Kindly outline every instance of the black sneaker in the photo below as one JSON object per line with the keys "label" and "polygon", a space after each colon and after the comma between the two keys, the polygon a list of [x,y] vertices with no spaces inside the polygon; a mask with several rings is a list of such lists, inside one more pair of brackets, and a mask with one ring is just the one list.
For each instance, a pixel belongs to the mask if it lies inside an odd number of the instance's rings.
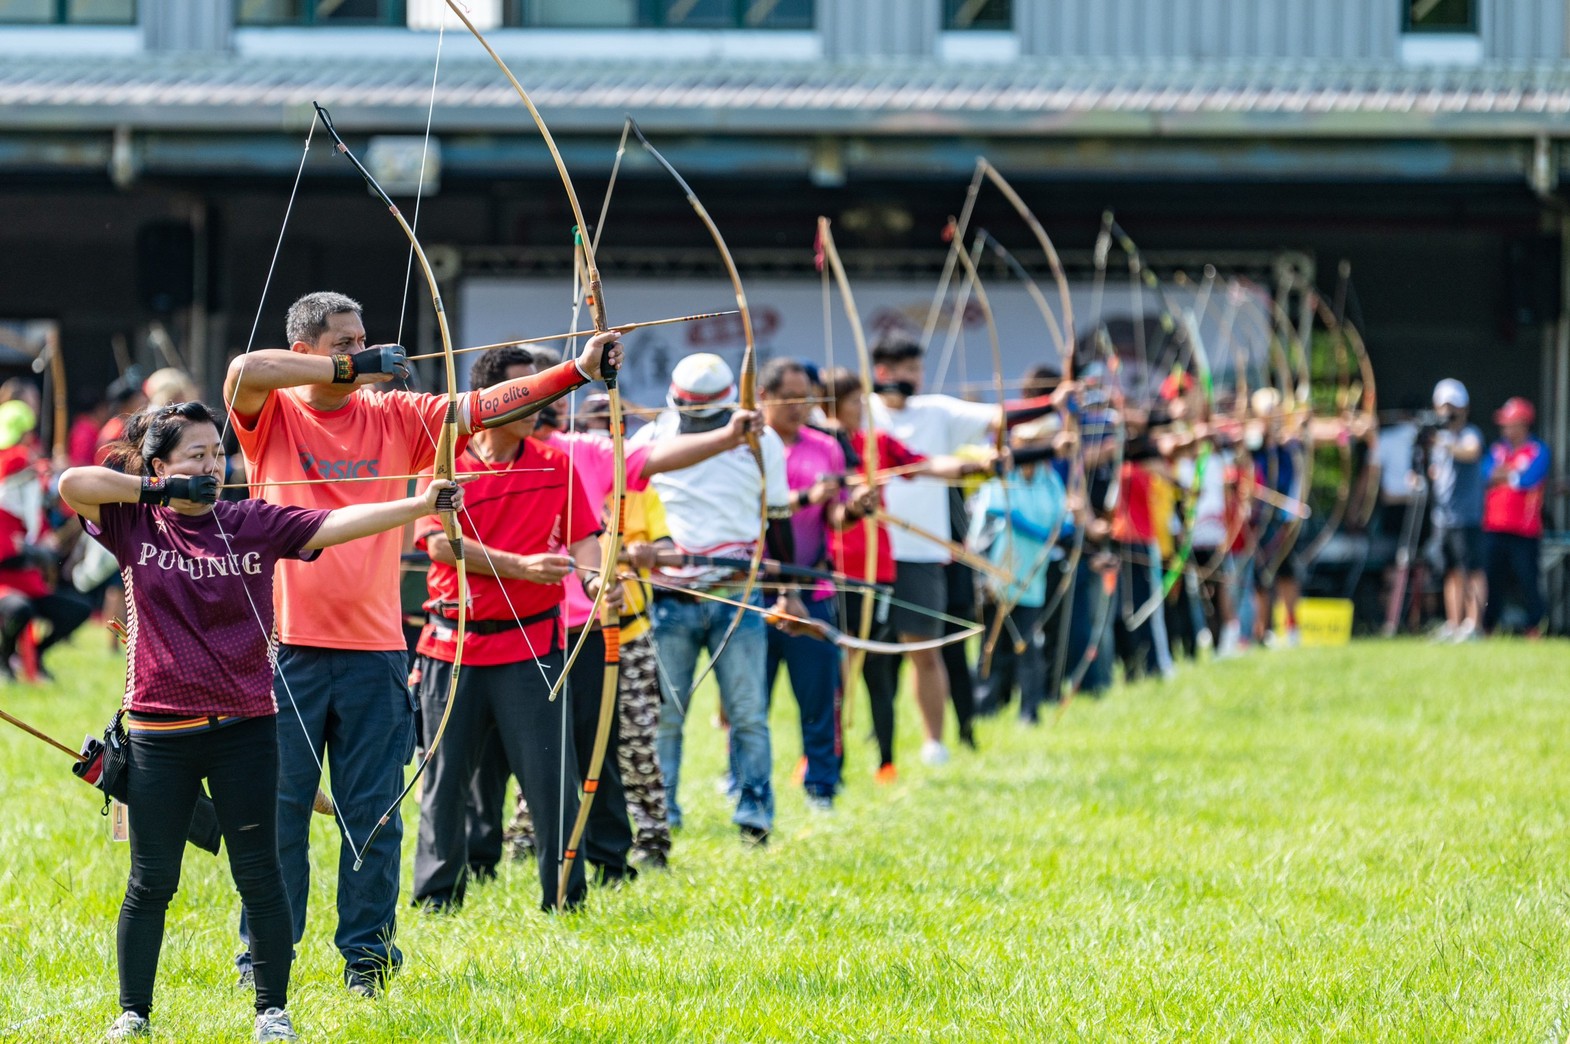
{"label": "black sneaker", "polygon": [[972,725],[968,723],[960,727],[959,732],[959,738],[961,743],[972,751],[976,751],[978,748]]}
{"label": "black sneaker", "polygon": [[740,825],[739,832],[744,844],[755,847],[767,847],[770,832],[764,828],[747,825]]}
{"label": "black sneaker", "polygon": [[378,969],[371,967],[351,967],[346,967],[344,974],[346,987],[351,995],[367,999],[375,999],[382,993],[385,986],[385,978]]}
{"label": "black sneaker", "polygon": [[237,957],[236,963],[238,974],[236,985],[239,989],[255,991],[255,982],[254,971],[248,950]]}
{"label": "black sneaker", "polygon": [[426,915],[437,916],[451,912],[456,909],[456,903],[447,895],[434,894],[427,896],[413,898],[411,905]]}
{"label": "black sneaker", "polygon": [[595,884],[602,887],[619,887],[635,880],[639,872],[638,868],[628,862],[619,867],[614,867],[602,864],[595,864]]}

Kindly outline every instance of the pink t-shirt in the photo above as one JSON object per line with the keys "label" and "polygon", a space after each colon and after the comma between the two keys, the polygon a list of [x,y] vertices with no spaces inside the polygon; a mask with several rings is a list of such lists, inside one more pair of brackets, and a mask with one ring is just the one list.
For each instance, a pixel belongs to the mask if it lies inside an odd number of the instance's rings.
{"label": "pink t-shirt", "polygon": [[303,551],[329,512],[247,500],[217,503],[211,513],[189,517],[167,507],[120,503],[101,505],[99,524],[86,523],[87,531],[120,561],[127,606],[127,667],[124,706],[129,710],[157,714],[257,717],[275,714],[272,647],[274,567],[289,558],[302,565],[320,553]]}
{"label": "pink t-shirt", "polygon": [[[613,443],[608,436],[585,433],[556,432],[549,436],[546,443],[564,454],[571,464],[574,480],[581,485],[586,500],[603,514],[614,486],[614,464]],[[565,582],[566,621],[569,628],[580,628],[588,621],[593,605],[575,574],[571,574]],[[641,475],[643,466],[652,451],[652,446],[627,447],[626,461],[627,492],[640,492],[647,488],[647,482]]]}
{"label": "pink t-shirt", "polygon": [[[361,388],[339,410],[321,411],[308,406],[295,389],[270,393],[260,414],[251,421],[232,413],[235,432],[246,458],[252,495],[278,504],[327,509],[399,499],[409,495],[408,479],[282,486],[265,483],[305,479],[359,478],[416,474],[431,468],[447,404],[443,396],[396,391],[381,394]],[[346,650],[404,650],[399,572],[404,533],[398,528],[327,549],[311,567],[287,560],[279,565],[277,580],[278,634],[284,644]],[[464,451],[468,436],[461,436],[456,451]]]}
{"label": "pink t-shirt", "polygon": [[[803,426],[799,431],[795,442],[786,445],[786,475],[789,488],[793,491],[808,489],[822,477],[843,475],[846,469],[845,456],[837,440],[831,435]],[[793,535],[795,565],[815,567],[823,563],[827,554],[827,539],[823,505],[814,505],[792,513],[791,520]]]}

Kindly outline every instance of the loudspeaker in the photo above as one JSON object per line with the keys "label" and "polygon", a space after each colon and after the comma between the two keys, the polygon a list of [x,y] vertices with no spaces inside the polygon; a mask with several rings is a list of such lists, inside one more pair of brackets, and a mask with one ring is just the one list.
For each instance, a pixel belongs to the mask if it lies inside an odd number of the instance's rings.
{"label": "loudspeaker", "polygon": [[1556,321],[1562,309],[1562,244],[1559,236],[1536,236],[1509,241],[1506,248],[1506,294],[1510,320],[1519,327]]}
{"label": "loudspeaker", "polygon": [[192,305],[195,258],[195,232],[189,224],[176,221],[159,221],[144,225],[138,231],[136,239],[137,289],[142,305],[155,313],[166,314]]}

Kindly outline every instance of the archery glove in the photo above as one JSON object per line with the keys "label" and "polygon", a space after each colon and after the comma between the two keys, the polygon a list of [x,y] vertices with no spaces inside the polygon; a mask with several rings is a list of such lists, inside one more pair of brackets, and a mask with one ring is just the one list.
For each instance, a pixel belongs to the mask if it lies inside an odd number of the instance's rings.
{"label": "archery glove", "polygon": [[389,374],[400,380],[407,380],[411,374],[406,350],[402,345],[389,344],[372,346],[348,356],[351,374],[350,383],[360,375],[371,374]]}
{"label": "archery glove", "polygon": [[219,483],[216,476],[208,475],[174,476],[164,479],[149,476],[143,478],[140,502],[146,504],[168,505],[172,500],[185,500],[202,504],[214,504],[218,498]]}

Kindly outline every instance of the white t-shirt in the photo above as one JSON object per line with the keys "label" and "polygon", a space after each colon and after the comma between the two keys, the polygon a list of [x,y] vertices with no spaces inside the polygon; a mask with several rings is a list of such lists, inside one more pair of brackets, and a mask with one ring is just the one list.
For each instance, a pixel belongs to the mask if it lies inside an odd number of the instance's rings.
{"label": "white t-shirt", "polygon": [[[1226,541],[1228,528],[1226,516],[1226,474],[1233,462],[1232,453],[1224,451],[1213,451],[1208,461],[1201,479],[1195,511],[1193,538],[1193,546],[1201,548],[1218,548]],[[1191,472],[1197,470],[1196,463],[1185,460]]]}
{"label": "white t-shirt", "polygon": [[[902,410],[890,410],[879,396],[874,396],[871,406],[874,425],[892,436],[913,451],[927,457],[953,454],[965,446],[986,442],[989,427],[1000,420],[1000,407],[994,404],[975,403],[944,395],[935,394],[910,397]],[[945,483],[924,476],[913,480],[892,482],[884,486],[888,514],[940,536],[955,540],[964,537],[950,532],[949,489]],[[896,561],[946,563],[952,559],[947,548],[890,525],[889,532],[893,557]]]}
{"label": "white t-shirt", "polygon": [[1413,492],[1411,480],[1415,446],[1419,427],[1413,423],[1401,423],[1384,427],[1379,430],[1377,457],[1381,469],[1380,474],[1381,494],[1387,502],[1398,503],[1410,502]]}
{"label": "white t-shirt", "polygon": [[[672,538],[683,551],[694,554],[750,556],[759,536],[759,507],[760,479],[757,464],[745,444],[687,468],[656,475],[649,480],[660,498]],[[773,430],[765,428],[760,437],[770,508],[785,508],[790,501],[783,442]],[[630,445],[641,445],[677,434],[679,416],[668,410],[628,439]]]}

